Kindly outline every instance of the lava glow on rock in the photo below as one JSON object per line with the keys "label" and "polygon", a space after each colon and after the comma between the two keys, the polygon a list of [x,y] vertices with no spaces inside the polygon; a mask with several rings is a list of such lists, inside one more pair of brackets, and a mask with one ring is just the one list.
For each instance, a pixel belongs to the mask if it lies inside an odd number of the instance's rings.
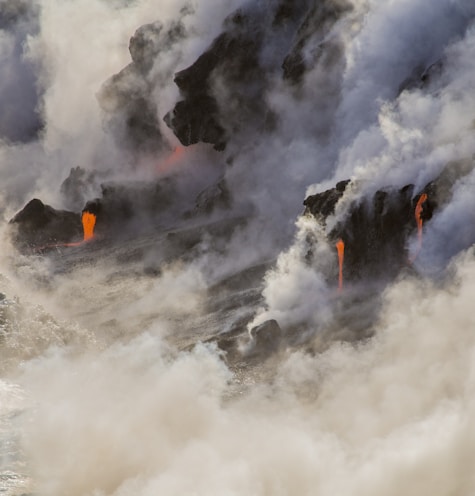
{"label": "lava glow on rock", "polygon": [[340,292],[343,288],[343,273],[344,253],[345,245],[342,239],[339,239],[335,245],[338,253],[339,267],[339,282],[338,286]]}

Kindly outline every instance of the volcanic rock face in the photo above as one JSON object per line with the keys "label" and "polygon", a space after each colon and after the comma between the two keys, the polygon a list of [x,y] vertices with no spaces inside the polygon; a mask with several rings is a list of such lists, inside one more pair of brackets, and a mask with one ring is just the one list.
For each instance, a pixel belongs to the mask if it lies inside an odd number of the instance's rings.
{"label": "volcanic rock face", "polygon": [[255,327],[250,330],[250,335],[253,347],[250,353],[270,354],[278,350],[282,336],[282,331],[276,320],[269,320]]}
{"label": "volcanic rock face", "polygon": [[306,208],[305,213],[311,214],[316,217],[320,216],[324,219],[334,213],[336,204],[340,199],[345,191],[346,188],[350,181],[346,180],[347,181],[342,181],[336,184],[335,188],[326,191],[315,195],[312,195],[306,198],[303,203]]}
{"label": "volcanic rock face", "polygon": [[[224,148],[227,140],[224,119],[229,123],[235,120],[232,114],[222,115],[220,100],[232,99],[240,118],[251,110],[248,99],[252,84],[252,92],[256,98],[265,83],[265,76],[260,66],[258,55],[263,39],[262,34],[251,24],[253,20],[243,12],[238,11],[226,21],[227,30],[216,38],[208,50],[198,58],[193,65],[175,75],[175,82],[179,88],[183,98],[170,113],[165,116],[165,121],[185,146],[199,142],[211,143],[218,151]],[[220,80],[223,94],[219,96],[217,88],[213,86],[216,80]],[[257,98],[254,103],[260,108]]]}
{"label": "volcanic rock face", "polygon": [[44,204],[38,199],[33,199],[18,213],[11,219],[10,223],[13,228],[13,241],[20,248],[40,248],[59,243],[66,243],[79,240],[82,236],[82,227],[80,215],[73,212],[61,210],[57,210],[50,206]]}
{"label": "volcanic rock face", "polygon": [[100,175],[95,171],[88,171],[80,167],[72,167],[68,176],[61,185],[60,190],[66,208],[73,211],[80,211],[89,198],[96,196],[96,184]]}
{"label": "volcanic rock face", "polygon": [[[218,150],[223,150],[230,139],[243,130],[247,133],[265,132],[275,126],[275,116],[263,97],[267,88],[276,80],[285,80],[290,84],[300,83],[305,72],[319,63],[328,64],[340,56],[338,41],[324,41],[325,36],[337,20],[351,8],[344,0],[323,0],[316,6],[310,0],[276,0],[264,6],[252,3],[237,10],[225,20],[222,32],[192,65],[176,73],[174,79],[182,97],[164,117],[165,123],[171,128],[182,144],[186,146],[200,142],[210,143]],[[99,95],[100,104],[109,116],[109,125],[122,142],[136,148],[151,148],[163,146],[163,138],[157,116],[157,105],[154,98],[161,86],[170,82],[171,74],[158,74],[152,68],[165,55],[171,53],[186,33],[180,21],[167,27],[157,22],[140,27],[131,39],[129,49],[133,62],[105,84]]]}
{"label": "volcanic rock face", "polygon": [[[409,238],[417,232],[417,215],[423,225],[430,220],[437,209],[451,201],[453,188],[457,181],[470,173],[473,168],[473,160],[463,160],[456,162],[450,162],[436,179],[428,184],[420,191],[416,191],[414,185],[410,184],[399,189],[390,187],[379,190],[371,197],[358,198],[350,202],[344,213],[339,214],[339,220],[328,233],[328,241],[333,244],[340,239],[344,242],[344,271],[346,280],[377,279],[392,280],[403,268],[411,266],[411,255],[408,250]],[[318,194],[307,197],[304,202],[305,210],[304,214],[313,216],[319,222],[326,225],[329,218],[333,216],[338,203],[349,189],[350,181],[341,181],[333,188]],[[313,252],[309,251],[307,258],[311,264],[313,260]],[[419,202],[420,213],[415,212]]]}
{"label": "volcanic rock face", "polygon": [[[315,57],[307,57],[304,52],[310,42],[314,45],[321,45],[324,36],[330,28],[349,8],[346,3],[338,0],[325,0],[315,7],[312,2],[283,0],[275,3],[267,9],[243,8],[237,11],[225,21],[223,33],[216,38],[206,52],[190,67],[176,74],[175,81],[183,99],[177,103],[174,109],[165,116],[165,121],[184,145],[192,144],[200,141],[213,144],[216,149],[222,150],[232,135],[244,129],[262,132],[273,128],[275,117],[262,98],[272,77],[285,79],[292,84],[299,83],[305,71],[314,66],[323,55],[333,57],[338,56],[337,43],[319,48]],[[270,55],[266,50],[267,45],[280,48]],[[278,38],[280,43],[273,43]]]}
{"label": "volcanic rock face", "polygon": [[107,232],[109,236],[125,232],[133,221],[139,219],[147,226],[160,218],[160,214],[170,209],[174,203],[174,187],[171,180],[164,180],[156,182],[148,183],[140,182],[124,184],[120,183],[105,183],[101,186],[102,192],[100,197],[86,203],[84,209],[96,214],[98,218],[98,232]]}
{"label": "volcanic rock face", "polygon": [[[351,6],[345,1],[329,1],[318,2],[310,8],[298,30],[295,42],[290,52],[285,58],[282,65],[284,78],[294,83],[299,83],[308,69],[316,64],[317,61],[323,57],[330,57],[337,56],[339,49],[338,44],[333,41],[325,41],[325,36],[329,31],[335,22],[346,12],[351,10]],[[310,41],[315,48],[309,52],[306,48]]]}
{"label": "volcanic rock face", "polygon": [[[129,48],[132,62],[105,84],[99,96],[100,104],[108,115],[109,125],[121,144],[126,144],[136,150],[156,150],[167,145],[160,127],[165,122],[184,146],[202,142],[212,144],[216,150],[223,150],[232,140],[239,144],[276,128],[278,116],[266,97],[271,89],[280,87],[298,99],[312,70],[316,75],[312,82],[318,89],[319,95],[313,104],[325,122],[317,132],[326,138],[332,125],[331,120],[340,98],[341,84],[347,61],[344,51],[343,36],[337,34],[339,22],[351,13],[355,7],[347,0],[272,0],[264,3],[248,2],[225,19],[221,32],[193,64],[173,74],[180,66],[179,45],[187,34],[183,23],[178,21],[165,26],[158,22],[141,26],[131,39]],[[444,64],[443,45],[432,50],[416,50],[414,57],[408,57],[407,64],[394,81],[393,96],[405,90],[426,89],[441,73]],[[158,115],[157,96],[173,79],[180,92],[179,101],[164,115]],[[448,37],[467,26],[467,19],[454,9],[446,33]],[[186,7],[180,15],[185,16],[191,12]],[[174,62],[161,64],[166,59]]]}
{"label": "volcanic rock face", "polygon": [[[414,195],[414,185],[408,185],[398,190],[390,189],[377,191],[371,200],[364,200],[357,202],[351,207],[347,218],[336,226],[330,237],[337,239],[342,239],[345,244],[345,274],[350,278],[370,278],[378,277],[390,279],[396,275],[402,268],[408,264],[409,256],[407,249],[408,236],[415,230],[416,226],[414,210],[420,195]],[[432,214],[431,202],[424,202],[421,218],[428,221]]]}
{"label": "volcanic rock face", "polygon": [[108,124],[120,145],[143,151],[157,151],[165,146],[159,123],[157,105],[153,93],[155,89],[161,85],[162,80],[166,75],[154,73],[152,69],[156,60],[163,56],[167,55],[184,36],[184,26],[178,21],[165,28],[159,21],[140,27],[130,40],[129,49],[132,60],[130,64],[104,84],[98,96],[99,103],[108,116]]}
{"label": "volcanic rock face", "polygon": [[[164,229],[171,218],[174,228],[179,230],[188,220],[200,217],[205,220],[216,210],[224,211],[230,209],[232,202],[231,195],[224,179],[220,179],[215,183],[196,194],[196,198],[186,196],[181,192],[175,177],[165,177],[155,181],[103,182],[100,186],[100,194],[92,200],[84,201],[87,196],[91,197],[92,185],[98,179],[96,175],[78,167],[72,169],[69,176],[63,183],[61,189],[65,204],[69,205],[73,211],[59,210],[44,204],[38,199],[33,199],[10,220],[13,244],[21,250],[50,248],[62,244],[79,241],[82,233],[81,212],[90,212],[96,216],[95,233],[101,238],[112,240],[133,234],[154,231],[158,228]],[[203,228],[184,238],[170,233],[169,244],[175,247],[171,249],[177,251],[176,244],[185,249],[199,243],[202,237],[209,229]],[[227,238],[239,220],[227,222],[227,227],[215,227],[211,229]]]}

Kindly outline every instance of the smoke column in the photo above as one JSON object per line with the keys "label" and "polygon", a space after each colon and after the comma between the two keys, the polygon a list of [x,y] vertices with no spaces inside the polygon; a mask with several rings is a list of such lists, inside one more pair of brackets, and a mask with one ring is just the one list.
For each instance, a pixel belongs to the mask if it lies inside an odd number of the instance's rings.
{"label": "smoke column", "polygon": [[[179,495],[335,495],[466,495],[474,493],[475,438],[473,296],[475,291],[474,224],[475,7],[470,0],[362,0],[325,2],[341,14],[320,33],[306,36],[303,57],[308,66],[298,88],[283,80],[273,64],[290,35],[284,24],[277,32],[265,11],[287,2],[202,1],[195,5],[165,0],[91,0],[16,2],[1,0],[0,9],[1,101],[18,102],[0,117],[0,160],[2,231],[0,266],[0,493],[70,496]],[[72,168],[79,166],[92,174],[82,201],[101,195],[101,182],[128,184],[155,180],[176,170],[178,204],[223,181],[230,192],[232,207],[209,216],[215,233],[235,224],[231,234],[193,239],[202,226],[191,219],[184,235],[173,212],[166,215],[159,229],[115,243],[101,236],[49,256],[19,254],[8,238],[8,220],[31,198],[38,197],[58,208],[67,208],[60,188]],[[237,104],[217,73],[211,87],[236,130],[223,152],[202,143],[187,147],[173,160],[173,150],[182,145],[162,118],[181,98],[173,75],[193,64],[221,32],[224,19],[237,10],[262,20],[264,45],[258,55],[267,72],[261,96],[273,118],[263,132],[238,128]],[[431,221],[424,223],[424,242],[412,266],[379,292],[362,282],[338,294],[338,259],[329,232],[348,218],[351,203],[372,197],[380,188],[414,185],[415,195],[444,172],[451,178]],[[139,27],[159,21],[163,26],[182,21],[184,37],[164,51],[147,75],[147,86],[163,141],[156,151],[127,149],[99,104],[106,82],[130,63],[129,40]],[[246,346],[241,359],[232,363],[212,338],[225,333],[244,317],[250,329],[275,318],[287,340],[273,355],[246,368]],[[351,183],[324,224],[302,214],[304,197],[321,192],[348,178]],[[182,236],[188,249],[169,263],[163,247]],[[254,292],[241,285],[260,269],[264,274]],[[144,82],[123,78],[128,99]],[[409,252],[418,246],[417,227],[409,240]],[[345,339],[357,329],[363,339]]]}

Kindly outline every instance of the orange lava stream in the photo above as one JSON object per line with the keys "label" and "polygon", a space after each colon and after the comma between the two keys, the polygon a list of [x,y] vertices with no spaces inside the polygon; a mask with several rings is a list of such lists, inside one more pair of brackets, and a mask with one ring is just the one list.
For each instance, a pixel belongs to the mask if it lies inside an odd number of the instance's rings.
{"label": "orange lava stream", "polygon": [[416,205],[415,210],[415,217],[418,229],[419,249],[421,248],[422,244],[422,233],[423,221],[421,217],[421,216],[423,209],[423,204],[427,199],[427,194],[423,193],[420,197]]}
{"label": "orange lava stream", "polygon": [[338,253],[339,267],[339,286],[338,284],[339,291],[342,291],[343,287],[343,271],[344,255],[344,251],[345,245],[342,239],[339,239],[335,245]]}
{"label": "orange lava stream", "polygon": [[92,240],[94,236],[94,230],[96,222],[96,215],[88,211],[84,211],[82,215],[83,235],[83,240],[81,241],[69,243],[61,243],[48,245],[37,248],[37,250],[42,250],[46,248],[68,247],[72,247],[79,246],[83,244]]}
{"label": "orange lava stream", "polygon": [[96,222],[96,215],[90,212],[86,211],[84,211],[82,215],[82,221],[83,227],[84,237],[83,241],[85,242],[93,238],[94,236],[94,230]]}
{"label": "orange lava stream", "polygon": [[414,213],[418,231],[418,244],[416,252],[410,260],[411,263],[414,262],[422,248],[422,237],[423,233],[422,231],[423,225],[423,221],[421,215],[423,211],[423,205],[428,198],[426,193],[422,193],[416,205]]}

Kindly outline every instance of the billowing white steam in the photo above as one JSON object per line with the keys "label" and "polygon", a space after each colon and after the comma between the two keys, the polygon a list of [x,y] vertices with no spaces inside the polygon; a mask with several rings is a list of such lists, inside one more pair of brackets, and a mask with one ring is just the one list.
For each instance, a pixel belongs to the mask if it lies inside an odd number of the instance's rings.
{"label": "billowing white steam", "polygon": [[[422,2],[377,2],[359,22],[364,21],[355,37],[347,38],[347,68],[335,136],[329,147],[335,149],[334,177],[329,181],[320,182],[309,187],[306,193],[311,194],[333,186],[337,180],[352,179],[358,185],[349,190],[337,208],[336,217],[327,221],[328,231],[347,213],[348,204],[360,195],[373,194],[377,189],[389,186],[399,188],[412,182],[418,191],[437,178],[445,167],[456,169],[453,161],[468,161],[472,169],[475,150],[473,122],[475,99],[473,93],[475,43],[475,33],[473,24],[474,8],[471,3],[437,2],[437,9],[430,8],[430,16],[439,19],[435,24],[427,21],[427,6]],[[469,176],[460,178],[450,193],[450,203],[442,205],[432,222],[426,226],[423,256],[419,257],[416,264],[425,273],[442,273],[452,257],[472,245],[475,239],[471,203],[472,180]],[[305,248],[304,222],[296,240],[300,248],[293,247],[289,253],[282,255],[282,263],[269,278],[272,285],[265,294],[269,309],[257,321],[268,315],[276,315],[288,305],[286,281],[297,276],[302,266],[302,256],[293,256]],[[443,60],[442,74],[424,88],[410,87],[398,93],[412,76],[411,68],[428,68]],[[309,292],[304,283],[292,297],[301,305],[319,307],[322,297],[320,291]],[[328,257],[323,257],[318,264],[320,269],[329,263]],[[294,260],[294,271],[289,269],[289,258]],[[281,298],[276,298],[275,290],[280,292]],[[449,16],[443,22],[440,16]],[[402,53],[410,52],[409,58]]]}
{"label": "billowing white steam", "polygon": [[433,288],[429,283],[402,281],[389,290],[375,339],[356,347],[338,344],[316,357],[294,352],[283,359],[270,385],[253,385],[241,396],[226,398],[232,391],[241,389],[212,350],[204,348],[171,357],[161,340],[147,333],[126,345],[114,345],[104,352],[76,357],[58,349],[23,366],[21,382],[35,407],[24,415],[24,441],[39,494],[105,494],[109,495],[194,494],[331,494],[338,492],[393,495],[397,493],[468,494],[475,488],[470,466],[475,462],[473,417],[474,353],[472,298],[475,287],[475,266],[472,252],[459,261],[457,287]]}
{"label": "billowing white steam", "polygon": [[[161,276],[151,280],[123,270],[110,257],[103,266],[90,260],[78,269],[55,273],[47,261],[23,259],[6,246],[2,254],[2,287],[9,298],[0,301],[0,356],[9,358],[0,386],[0,436],[4,436],[3,425],[18,433],[33,494],[53,496],[196,495],[419,495],[469,495],[475,490],[474,370],[475,338],[472,300],[475,289],[473,171],[461,176],[424,230],[424,245],[415,265],[422,274],[438,275],[436,282],[415,277],[397,281],[381,296],[382,311],[371,330],[375,337],[355,345],[334,343],[318,355],[286,349],[256,372],[231,373],[214,346],[201,346],[179,353],[164,339],[173,331],[191,341],[209,281],[283,253],[265,278],[264,305],[253,323],[275,318],[285,327],[306,323],[306,330],[319,331],[333,321],[330,300],[338,297],[321,274],[335,262],[336,252],[325,241],[325,230],[310,219],[298,219],[293,244],[288,248],[305,193],[321,192],[343,178],[356,180],[335,214],[339,219],[352,197],[369,194],[384,186],[414,183],[418,190],[436,177],[451,160],[474,160],[475,8],[470,0],[354,1],[354,7],[327,35],[342,45],[344,55],[332,72],[317,64],[306,77],[299,94],[291,96],[279,80],[263,96],[279,117],[276,132],[236,150],[233,168],[226,169],[226,179],[235,196],[239,214],[251,203],[256,220],[234,234],[229,246],[217,253],[203,244],[201,258],[164,268]],[[166,22],[179,16],[182,4],[170,1],[38,0],[39,12],[21,55],[37,72],[44,132],[36,141],[25,144],[4,143],[0,149],[1,207],[5,220],[34,195],[59,204],[58,188],[73,166],[112,172],[112,176],[146,177],[130,156],[120,152],[103,126],[96,95],[105,80],[129,63],[128,40],[138,26],[157,20]],[[219,32],[222,19],[242,2],[205,0],[183,18],[189,37],[162,64],[168,72],[188,67]],[[424,87],[406,86],[408,80],[441,60],[441,73]],[[157,101],[161,119],[178,97],[171,80]],[[9,33],[0,40],[1,57],[12,56],[11,41],[17,33]],[[12,463],[1,449],[0,474],[8,472]],[[304,260],[311,241],[317,262],[311,267]]]}

